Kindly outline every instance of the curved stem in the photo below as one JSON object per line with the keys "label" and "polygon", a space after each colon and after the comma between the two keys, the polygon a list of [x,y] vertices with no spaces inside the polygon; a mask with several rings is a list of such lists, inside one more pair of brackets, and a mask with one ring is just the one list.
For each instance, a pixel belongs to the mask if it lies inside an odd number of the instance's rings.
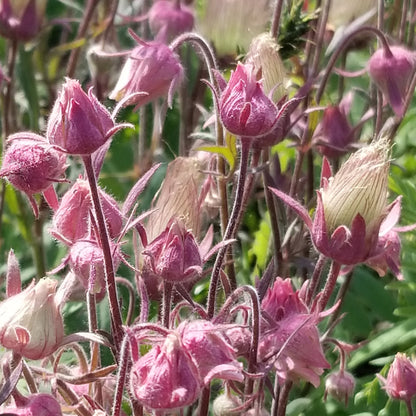
{"label": "curved stem", "polygon": [[285,416],[286,414],[286,409],[289,397],[290,391],[293,385],[293,382],[287,380],[281,389],[279,397],[277,416]]}
{"label": "curved stem", "polygon": [[392,54],[386,38],[384,34],[381,31],[374,27],[368,26],[363,26],[354,31],[345,38],[337,50],[333,54],[328,62],[325,72],[318,89],[316,95],[316,104],[319,104],[323,94],[326,84],[338,58],[341,53],[352,40],[356,36],[364,32],[368,32],[373,34],[377,36],[380,40],[385,52],[386,56],[392,56]]}
{"label": "curved stem", "polygon": [[88,180],[99,232],[101,247],[103,251],[107,293],[109,300],[111,315],[111,323],[115,346],[116,351],[120,351],[119,350],[123,337],[122,318],[118,300],[117,289],[115,281],[115,274],[107,229],[98,191],[97,183],[91,157],[90,155],[83,157],[83,161]]}
{"label": "curved stem", "polygon": [[163,293],[162,314],[162,325],[167,328],[169,328],[170,316],[171,303],[173,284],[170,282],[164,281],[163,284]]}
{"label": "curved stem", "polygon": [[[236,225],[240,210],[241,210],[244,193],[245,182],[247,174],[247,169],[250,147],[250,139],[245,138],[241,138],[241,145],[240,168],[235,199],[232,211],[230,217],[223,239],[226,240],[231,239],[234,237],[236,229]],[[210,284],[208,296],[207,313],[210,319],[214,316],[216,299],[216,294],[220,272],[227,249],[227,247],[222,247],[218,252],[214,266]]]}
{"label": "curved stem", "polygon": [[124,387],[129,365],[129,338],[126,333],[122,342],[120,351],[119,364],[119,370],[117,376],[117,381],[113,403],[112,416],[119,416],[121,411],[122,402]]}
{"label": "curved stem", "polygon": [[341,268],[341,264],[333,260],[331,266],[329,273],[325,286],[322,292],[318,302],[318,311],[323,311],[325,308],[335,288],[336,282]]}

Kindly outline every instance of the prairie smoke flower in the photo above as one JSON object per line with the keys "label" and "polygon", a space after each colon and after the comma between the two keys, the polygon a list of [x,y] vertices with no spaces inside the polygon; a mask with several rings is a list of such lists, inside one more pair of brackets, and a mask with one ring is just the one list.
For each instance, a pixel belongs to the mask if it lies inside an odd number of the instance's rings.
{"label": "prairie smoke flower", "polygon": [[348,152],[352,143],[355,139],[355,133],[347,117],[352,103],[352,94],[347,94],[338,105],[331,105],[325,108],[321,121],[317,127],[313,139],[320,153],[328,158],[336,158],[341,156]]}
{"label": "prairie smoke flower", "polygon": [[[70,248],[69,256],[68,260],[71,270],[80,281],[86,290],[88,290],[92,293],[101,294],[105,289],[104,253],[98,242],[92,239],[77,240]],[[111,244],[114,269],[117,270],[122,258],[120,251],[119,246],[115,244]]]}
{"label": "prairie smoke flower", "polygon": [[107,109],[100,103],[90,89],[87,94],[82,89],[80,83],[76,80],[67,78],[56,100],[49,118],[47,128],[47,138],[51,144],[58,146],[63,151],[72,155],[90,155],[106,143],[108,139],[126,125],[116,125]]}
{"label": "prairie smoke flower", "polygon": [[[5,176],[13,186],[25,193],[28,197],[35,215],[38,216],[38,210],[36,202],[33,197],[34,194],[43,192],[47,200],[53,208],[57,208],[57,203],[52,184],[63,180],[64,173],[66,169],[66,156],[49,144],[45,138],[36,134],[28,132],[22,132],[11,135],[7,138],[9,144],[4,155],[0,176]],[[54,195],[48,198],[52,193]]]}
{"label": "prairie smoke flower", "polygon": [[167,0],[158,0],[153,4],[148,13],[149,24],[151,31],[155,36],[155,40],[165,43],[170,42],[172,39],[181,34],[192,30],[194,23],[194,18],[193,13],[190,8],[187,7],[182,4]]}
{"label": "prairie smoke flower", "polygon": [[[264,319],[262,323],[258,354],[259,354],[259,361],[265,364],[270,363],[276,370],[279,381],[305,379],[316,387],[320,384],[320,376],[326,368],[330,367],[326,360],[320,343],[318,330],[316,326],[320,318],[318,314],[309,312],[307,307],[300,298],[298,291],[293,290],[290,279],[277,278],[272,288],[269,289],[261,304]],[[280,351],[287,340],[287,345]],[[277,359],[273,358],[279,353]]]}
{"label": "prairie smoke flower", "polygon": [[416,367],[414,362],[408,358],[402,353],[397,353],[394,360],[389,369],[386,379],[380,375],[377,375],[388,395],[390,397],[394,399],[402,400],[407,403],[410,403],[412,399],[416,394]]}
{"label": "prairie smoke flower", "polygon": [[234,349],[231,346],[226,340],[219,329],[212,322],[201,320],[196,320],[192,321],[184,321],[178,326],[177,330],[181,335],[182,342],[184,347],[193,358],[197,366],[202,382],[208,386],[212,379],[217,378],[242,382],[244,379],[242,372],[242,364],[237,361]]}
{"label": "prairie smoke flower", "polygon": [[45,14],[46,4],[46,0],[0,0],[0,34],[8,38],[23,41],[27,41],[35,37],[38,33],[41,27],[42,19]]}
{"label": "prairie smoke flower", "polygon": [[[90,231],[90,215],[92,215],[93,207],[88,181],[79,178],[69,190],[64,195],[57,210],[55,211],[52,222],[53,226],[50,231],[52,235],[69,245],[74,244],[78,239],[86,238]],[[123,224],[123,218],[115,200],[99,187],[99,193],[104,214],[106,219],[108,232],[110,238],[115,238],[119,236],[121,232]]]}
{"label": "prairie smoke flower", "polygon": [[146,42],[135,36],[135,40],[140,44],[132,50],[122,70],[117,83],[110,95],[109,98],[118,101],[123,100],[123,105],[135,105],[135,109],[160,97],[167,96],[168,104],[171,108],[174,93],[182,81],[184,74],[183,68],[176,54],[166,45],[160,42],[154,41]]}
{"label": "prairie smoke flower", "polygon": [[146,354],[133,363],[130,375],[130,388],[133,395],[146,409],[157,411],[171,411],[180,409],[195,402],[199,395],[201,390],[201,384],[199,380],[199,375],[197,367],[188,351],[183,346],[178,334],[173,332],[168,334],[162,345],[156,345]]}
{"label": "prairie smoke flower", "polygon": [[149,258],[148,264],[152,273],[164,280],[172,282],[182,282],[199,276],[202,272],[202,267],[203,263],[199,248],[193,235],[190,231],[187,231],[181,221],[173,221],[158,237],[146,246],[143,254]]}
{"label": "prairie smoke flower", "polygon": [[361,149],[352,155],[341,167],[337,174],[333,177],[328,161],[324,159],[323,163],[321,183],[322,189],[317,192],[318,201],[315,216],[313,222],[305,208],[297,202],[282,192],[275,189],[270,189],[301,216],[311,233],[313,242],[318,251],[341,264],[348,265],[354,265],[365,261],[373,252],[377,243],[380,225],[393,205],[387,206],[387,186],[389,166],[389,145],[382,139]]}
{"label": "prairie smoke flower", "polygon": [[328,395],[332,396],[339,401],[343,401],[347,407],[348,400],[352,395],[354,391],[355,385],[355,380],[351,373],[341,370],[340,371],[331,373],[325,380],[325,389],[324,400]]}
{"label": "prairie smoke flower", "polygon": [[55,298],[57,282],[49,278],[44,278],[35,284],[34,282],[27,288],[21,292],[10,297],[0,303],[0,344],[6,348],[10,349],[26,358],[35,360],[47,357],[55,351],[62,341],[64,334],[63,323],[61,314]]}
{"label": "prairie smoke flower", "polygon": [[50,394],[38,393],[40,394],[34,394],[26,398],[20,399],[17,406],[8,406],[2,409],[2,414],[7,415],[5,414],[20,416],[62,416],[62,413],[60,405],[56,399]]}
{"label": "prairie smoke flower", "polygon": [[391,106],[396,115],[400,117],[403,116],[404,108],[404,100],[412,77],[415,72],[416,66],[416,57],[414,52],[400,46],[392,46],[378,49],[372,56],[368,62],[368,71],[371,77],[376,83]]}
{"label": "prairie smoke flower", "polygon": [[284,97],[276,106],[273,102],[264,92],[261,81],[258,81],[256,75],[253,65],[238,63],[236,70],[233,72],[227,85],[224,80],[218,77],[222,90],[219,100],[219,109],[221,121],[226,129],[231,133],[235,135],[252,139],[255,146],[261,147],[276,143],[283,138],[282,133],[285,129],[288,120],[287,116],[293,108],[298,102],[297,98],[287,101]]}

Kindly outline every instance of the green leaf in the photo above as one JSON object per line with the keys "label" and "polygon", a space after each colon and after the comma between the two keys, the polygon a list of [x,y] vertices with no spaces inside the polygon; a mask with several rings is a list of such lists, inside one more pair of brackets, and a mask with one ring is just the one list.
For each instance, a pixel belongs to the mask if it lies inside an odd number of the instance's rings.
{"label": "green leaf", "polygon": [[227,133],[225,138],[226,146],[205,146],[198,148],[198,150],[205,151],[212,153],[217,154],[223,157],[226,161],[230,167],[230,171],[234,171],[237,155],[236,138],[233,134]]}

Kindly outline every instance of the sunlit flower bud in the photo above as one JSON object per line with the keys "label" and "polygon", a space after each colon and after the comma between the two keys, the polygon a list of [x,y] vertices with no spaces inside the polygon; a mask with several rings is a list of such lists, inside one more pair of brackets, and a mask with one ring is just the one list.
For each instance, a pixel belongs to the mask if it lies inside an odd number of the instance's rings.
{"label": "sunlit flower bud", "polygon": [[[92,293],[101,293],[105,286],[104,253],[98,242],[91,240],[79,240],[71,246],[69,256],[69,265],[72,271],[81,282],[86,290],[88,290]],[[114,269],[116,270],[120,264],[121,260],[121,253],[118,245],[111,244]]]}
{"label": "sunlit flower bud", "polygon": [[27,416],[62,416],[62,413],[60,405],[56,399],[50,394],[38,393],[40,394],[34,394],[27,398],[24,398],[24,400],[16,406],[9,406],[2,409],[2,414],[6,415]]}
{"label": "sunlit flower bud", "polygon": [[335,176],[329,179],[328,185],[322,191],[322,201],[327,229],[330,234],[339,226],[344,226],[351,228],[354,220],[359,214],[365,222],[365,234],[369,238],[378,233],[379,227],[386,214],[388,190],[389,154],[389,147],[386,141],[379,140],[353,154],[341,167]]}
{"label": "sunlit flower bud", "polygon": [[149,257],[151,270],[154,274],[163,279],[172,282],[181,282],[192,279],[201,274],[203,264],[198,245],[192,233],[186,230],[181,221],[173,221],[157,238],[147,245],[142,254]]}
{"label": "sunlit flower bud", "polygon": [[275,105],[264,93],[261,83],[257,81],[253,66],[249,64],[244,65],[239,63],[235,71],[233,72],[227,85],[220,95],[219,107],[221,120],[225,128],[231,133],[238,136],[249,137],[255,137],[262,136],[272,131],[277,119],[277,109]]}
{"label": "sunlit flower bud", "polygon": [[379,375],[377,375],[381,381],[385,390],[389,397],[396,399],[405,401],[406,403],[410,403],[412,399],[416,394],[416,368],[415,363],[408,358],[402,353],[397,353],[393,362],[391,365],[386,379]]}
{"label": "sunlit flower bud", "polygon": [[46,0],[0,0],[0,34],[11,39],[26,41],[35,37],[38,33],[40,29],[43,17],[45,14]]}
{"label": "sunlit flower bud", "polygon": [[155,39],[164,43],[170,42],[172,39],[181,34],[192,30],[194,23],[193,11],[179,2],[175,2],[166,0],[158,0],[153,4],[148,13],[149,25],[152,32],[155,36]]}
{"label": "sunlit flower bud", "polygon": [[325,384],[325,393],[324,398],[326,399],[327,395],[333,396],[336,399],[345,403],[347,407],[348,400],[352,395],[354,391],[355,385],[355,378],[348,372],[341,370],[340,371],[331,373],[326,379]]}
{"label": "sunlit flower bud", "polygon": [[[87,181],[79,178],[70,189],[63,196],[59,206],[53,217],[53,227],[51,230],[52,235],[66,243],[71,244],[87,236],[90,230],[90,217],[93,211],[93,206],[90,193],[90,189]],[[110,238],[114,238],[118,237],[122,229],[123,223],[122,215],[115,200],[109,195],[99,188],[99,193],[103,210],[107,223],[107,227]]]}
{"label": "sunlit flower bud", "polygon": [[108,110],[100,103],[90,89],[87,95],[82,89],[80,83],[76,80],[67,78],[56,100],[48,121],[47,132],[47,138],[50,143],[58,146],[63,149],[66,153],[74,155],[86,155],[91,154],[103,145],[121,126],[116,126]]}
{"label": "sunlit flower bud", "polygon": [[13,186],[23,192],[28,196],[36,215],[37,211],[36,204],[33,198],[33,194],[44,192],[55,182],[62,181],[66,167],[66,156],[61,152],[51,146],[44,137],[28,132],[21,132],[9,136],[8,141],[10,143],[6,150],[0,172],[0,176],[5,176]]}
{"label": "sunlit flower bud", "polygon": [[145,42],[139,38],[135,38],[140,44],[132,50],[122,70],[118,81],[109,98],[119,101],[131,95],[132,97],[123,101],[123,105],[135,105],[137,108],[160,97],[166,97],[170,107],[172,105],[173,95],[183,78],[184,74],[183,68],[176,54],[166,45],[160,42],[154,41]]}
{"label": "sunlit flower bud", "polygon": [[368,71],[370,75],[381,90],[384,96],[391,106],[396,115],[403,116],[404,106],[404,100],[412,77],[416,68],[416,57],[415,53],[400,46],[392,46],[388,48],[384,47],[379,49],[373,54],[368,63]]}
{"label": "sunlit flower bud", "polygon": [[182,345],[179,337],[175,334],[171,333],[166,338],[162,346],[156,345],[145,355],[137,360],[132,366],[130,377],[130,385],[133,396],[147,409],[158,411],[172,411],[192,404],[198,397],[201,390],[201,386],[199,380],[198,370],[191,356]]}
{"label": "sunlit flower bud", "polygon": [[246,63],[252,64],[259,80],[261,79],[263,83],[263,90],[268,96],[271,92],[273,100],[276,104],[285,94],[285,80],[286,72],[282,61],[279,54],[279,46],[273,37],[268,33],[263,33],[253,39],[250,46],[246,59]]}
{"label": "sunlit flower bud", "polygon": [[37,284],[33,283],[26,289],[18,294],[8,298],[0,304],[0,344],[6,348],[10,349],[26,358],[33,359],[39,359],[47,357],[55,351],[63,339],[64,333],[62,317],[56,301],[55,296],[57,282],[49,278],[45,278],[40,280]]}

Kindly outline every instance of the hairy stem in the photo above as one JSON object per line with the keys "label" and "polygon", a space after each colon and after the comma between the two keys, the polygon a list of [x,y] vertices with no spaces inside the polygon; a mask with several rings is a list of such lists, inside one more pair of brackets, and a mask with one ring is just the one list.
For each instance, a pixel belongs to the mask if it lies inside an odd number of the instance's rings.
{"label": "hairy stem", "polygon": [[117,289],[115,281],[115,274],[109,238],[98,190],[97,183],[93,166],[91,156],[83,156],[83,160],[88,180],[98,227],[100,242],[104,257],[104,266],[106,281],[106,286],[109,302],[111,314],[111,321],[112,331],[114,339],[116,351],[120,351],[119,350],[123,337],[122,318],[118,300]]}

